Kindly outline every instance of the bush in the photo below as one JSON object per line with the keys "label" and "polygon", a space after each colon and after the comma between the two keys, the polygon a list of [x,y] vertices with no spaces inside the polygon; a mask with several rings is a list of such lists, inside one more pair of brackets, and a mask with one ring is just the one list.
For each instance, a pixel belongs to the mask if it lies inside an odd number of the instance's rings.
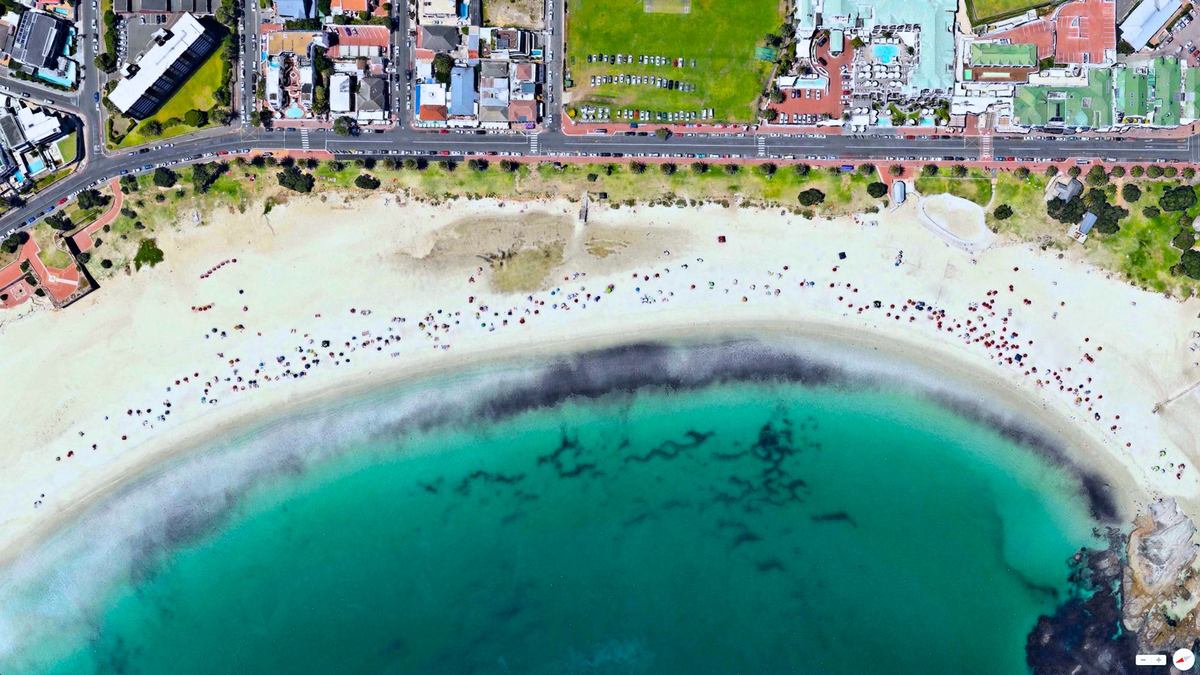
{"label": "bush", "polygon": [[1143,167],[1139,165],[1136,165],[1130,168],[1130,176],[1135,178],[1139,178],[1144,175],[1145,171]]}
{"label": "bush", "polygon": [[152,119],[144,122],[143,121],[142,128],[143,133],[148,136],[160,136],[163,130],[162,124],[157,120]]}
{"label": "bush", "polygon": [[1127,183],[1122,186],[1121,194],[1124,201],[1131,204],[1139,201],[1142,195],[1141,189],[1135,183]]}
{"label": "bush", "polygon": [[173,170],[165,167],[158,167],[153,171],[152,180],[155,185],[161,188],[171,188],[176,184],[178,176]]}
{"label": "bush", "polygon": [[1189,227],[1184,227],[1172,240],[1172,245],[1184,251],[1190,250],[1195,246],[1196,240],[1195,232]]}
{"label": "bush", "polygon": [[1110,172],[1110,176],[1116,178],[1121,178],[1125,176],[1126,170],[1121,166],[1114,166]]}
{"label": "bush", "polygon": [[227,169],[227,165],[219,162],[213,162],[211,163],[200,163],[192,165],[192,181],[195,192],[199,194],[206,193],[211,186]]}
{"label": "bush", "polygon": [[1044,173],[1048,177],[1055,177],[1059,172],[1058,166],[1051,165],[1046,168]]}
{"label": "bush", "polygon": [[1142,213],[1145,218],[1152,220],[1160,216],[1161,213],[1159,209],[1153,205],[1149,205],[1142,209]]}
{"label": "bush", "polygon": [[922,167],[922,175],[929,177],[937,176],[939,172],[937,165],[931,164],[927,164]]}
{"label": "bush", "polygon": [[451,78],[451,72],[454,66],[454,58],[448,53],[439,52],[435,56],[433,62],[433,68],[435,79],[443,85],[449,85]]}
{"label": "bush", "polygon": [[208,115],[207,111],[192,109],[185,113],[184,118],[185,124],[195,127],[202,127],[208,125]]}
{"label": "bush", "polygon": [[708,172],[709,168],[708,164],[701,162],[693,162],[691,165],[691,169],[694,174],[700,175],[704,174]]}
{"label": "bush", "polygon": [[998,220],[1006,220],[1012,216],[1014,212],[1008,204],[1001,204],[993,212],[994,217]]}
{"label": "bush", "polygon": [[870,176],[876,174],[876,168],[873,164],[868,163],[857,166],[857,171],[860,175],[865,176]]}
{"label": "bush", "polygon": [[823,202],[825,198],[825,194],[817,188],[810,188],[799,193],[798,198],[800,204],[804,206],[811,206],[819,204]]}
{"label": "bush", "polygon": [[294,165],[285,168],[277,174],[277,178],[279,185],[291,190],[302,193],[309,193],[313,188],[315,181],[312,175],[303,172]]}
{"label": "bush", "polygon": [[667,140],[673,135],[669,128],[664,127],[660,127],[655,131],[655,135],[659,138],[663,140]]}
{"label": "bush", "polygon": [[644,174],[647,168],[647,165],[641,162],[635,161],[630,163],[630,167],[631,171],[635,174]]}
{"label": "bush", "polygon": [[677,170],[677,166],[673,163],[668,162],[660,165],[660,171],[665,175],[671,175],[675,174]]}
{"label": "bush", "polygon": [[1157,165],[1151,165],[1146,171],[1146,175],[1152,178],[1158,178],[1162,177],[1163,173],[1163,169]]}
{"label": "bush", "polygon": [[1164,176],[1170,178],[1175,178],[1178,174],[1178,170],[1173,166],[1169,166],[1164,169]]}
{"label": "bush", "polygon": [[875,181],[867,185],[867,193],[874,198],[883,198],[887,193],[887,187],[884,183]]}
{"label": "bush", "polygon": [[806,164],[798,164],[794,166],[794,170],[797,175],[801,177],[805,177],[808,176],[811,170],[810,166]]}
{"label": "bush", "polygon": [[739,165],[730,163],[723,165],[723,169],[725,173],[729,175],[733,175],[737,174],[740,170]]}
{"label": "bush", "polygon": [[1184,274],[1194,279],[1200,279],[1200,251],[1192,250],[1183,251],[1180,263],[1180,267]]}
{"label": "bush", "polygon": [[1068,171],[1068,175],[1073,178],[1077,178],[1081,173],[1081,168],[1078,166],[1072,166]]}
{"label": "bush", "polygon": [[356,176],[354,183],[356,187],[366,190],[375,190],[380,186],[381,182],[376,178],[368,174],[364,173]]}
{"label": "bush", "polygon": [[764,176],[769,177],[773,176],[777,171],[777,167],[774,163],[766,162],[768,163],[759,164],[757,167],[758,172]]}
{"label": "bush", "polygon": [[1180,173],[1184,179],[1191,180],[1195,177],[1196,173],[1195,169],[1191,167],[1187,167]]}
{"label": "bush", "polygon": [[68,231],[74,227],[72,221],[63,212],[58,212],[50,215],[45,218],[45,222],[53,228],[57,230]]}
{"label": "bush", "polygon": [[893,177],[900,177],[903,173],[903,167],[899,165],[893,165],[889,167],[889,174]]}
{"label": "bush", "polygon": [[1030,175],[1030,170],[1026,167],[1022,166],[1017,168],[1014,173],[1016,177],[1022,180],[1027,179]]}
{"label": "bush", "polygon": [[1197,201],[1196,193],[1194,188],[1190,186],[1176,186],[1165,191],[1159,201],[1158,207],[1164,211],[1185,211],[1192,207]]}
{"label": "bush", "polygon": [[957,164],[952,167],[952,176],[961,178],[968,176],[968,171],[965,165]]}
{"label": "bush", "polygon": [[467,162],[469,168],[478,172],[485,172],[489,167],[489,162],[484,159],[472,159]]}
{"label": "bush", "polygon": [[153,238],[146,238],[141,240],[136,254],[134,259],[135,269],[139,269],[144,265],[153,267],[164,260],[164,253],[157,247],[156,242]]}

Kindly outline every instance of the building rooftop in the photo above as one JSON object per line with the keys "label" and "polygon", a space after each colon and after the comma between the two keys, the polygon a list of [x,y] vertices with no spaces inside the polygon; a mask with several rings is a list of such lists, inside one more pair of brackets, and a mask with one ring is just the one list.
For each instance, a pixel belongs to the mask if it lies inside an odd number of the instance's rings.
{"label": "building rooftop", "polygon": [[1035,67],[1038,62],[1038,55],[1037,46],[1033,44],[1003,44],[996,42],[991,43],[973,42],[970,48],[970,62],[975,65],[1009,67]]}
{"label": "building rooftop", "polygon": [[1158,57],[1153,62],[1151,73],[1153,79],[1152,86],[1154,93],[1154,112],[1153,121],[1155,125],[1167,127],[1176,126],[1180,124],[1182,114],[1181,105],[1182,77],[1179,61],[1176,57]]}
{"label": "building rooftop", "polygon": [[458,28],[454,26],[421,26],[419,46],[437,52],[450,52],[456,49],[461,43],[461,34]]}
{"label": "building rooftop", "polygon": [[143,119],[157,110],[192,73],[218,46],[218,40],[191,14],[182,14],[169,30],[165,39],[161,38],[127,70],[127,74],[108,95],[108,99],[121,111],[137,119]]}
{"label": "building rooftop", "polygon": [[1093,68],[1087,70],[1087,83],[1083,86],[1061,86],[1029,85],[1017,87],[1013,107],[1014,115],[1023,126],[1056,126],[1092,128],[1111,127],[1113,106],[1112,91],[1112,71],[1108,69]]}
{"label": "building rooftop", "polygon": [[40,68],[55,67],[66,44],[67,34],[67,23],[47,13],[30,10],[22,14],[16,29],[10,33],[6,45],[6,50],[13,59],[21,63]]}
{"label": "building rooftop", "polygon": [[1114,0],[1074,0],[1058,7],[1053,16],[1055,27],[1055,58],[1057,63],[1072,64],[1098,65],[1115,63],[1117,42],[1116,33],[1116,6]]}
{"label": "building rooftop", "polygon": [[476,112],[476,105],[479,99],[475,84],[475,69],[471,67],[455,66],[451,72],[450,99],[449,114],[456,116],[474,116]]}
{"label": "building rooftop", "polygon": [[1133,10],[1120,25],[1122,38],[1136,50],[1142,50],[1150,40],[1182,6],[1181,0],[1143,0]]}
{"label": "building rooftop", "polygon": [[336,73],[330,74],[329,85],[329,104],[331,113],[345,113],[352,111],[352,83],[351,76],[345,73]]}

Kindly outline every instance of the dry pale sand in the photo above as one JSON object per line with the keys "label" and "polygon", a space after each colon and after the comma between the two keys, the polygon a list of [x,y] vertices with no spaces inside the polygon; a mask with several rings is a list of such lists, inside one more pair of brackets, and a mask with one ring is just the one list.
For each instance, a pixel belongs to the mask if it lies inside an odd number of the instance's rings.
{"label": "dry pale sand", "polygon": [[[156,268],[116,278],[65,312],[25,311],[2,316],[0,377],[9,391],[0,422],[9,437],[0,454],[0,558],[10,557],[108,490],[169,455],[226,429],[322,396],[503,355],[563,351],[648,337],[763,332],[816,335],[898,354],[922,370],[978,384],[1067,439],[1077,460],[1104,474],[1121,493],[1128,512],[1152,494],[1175,495],[1193,516],[1200,512],[1196,477],[1200,400],[1187,392],[1153,414],[1154,405],[1181,393],[1200,378],[1200,352],[1192,352],[1200,302],[1182,303],[1139,291],[1075,260],[1020,245],[995,246],[977,258],[945,244],[920,224],[912,204],[871,220],[810,221],[777,212],[719,207],[611,209],[593,204],[588,225],[576,223],[577,204],[474,201],[426,206],[382,194],[354,200],[328,195],[277,206],[267,216],[217,213],[208,224],[158,238],[167,260]],[[946,311],[941,318],[905,304],[909,298]],[[529,291],[500,292],[496,281]]]}

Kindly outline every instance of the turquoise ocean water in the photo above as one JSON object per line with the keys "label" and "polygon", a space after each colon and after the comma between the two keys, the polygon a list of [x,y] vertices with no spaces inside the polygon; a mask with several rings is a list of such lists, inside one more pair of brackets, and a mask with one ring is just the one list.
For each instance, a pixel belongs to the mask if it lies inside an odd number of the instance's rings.
{"label": "turquoise ocean water", "polygon": [[[6,673],[841,673],[1025,673],[1025,638],[1040,614],[1051,612],[1067,593],[1068,559],[1080,546],[1094,544],[1091,520],[1076,480],[990,429],[902,391],[758,382],[725,382],[681,390],[648,386],[420,432],[362,425],[342,439],[346,450],[305,468],[261,478],[200,531],[182,534],[97,591],[99,601],[76,622],[63,622],[51,640],[32,639],[9,652]],[[44,611],[50,604],[28,592],[1,613]],[[386,395],[368,405],[393,405]]]}

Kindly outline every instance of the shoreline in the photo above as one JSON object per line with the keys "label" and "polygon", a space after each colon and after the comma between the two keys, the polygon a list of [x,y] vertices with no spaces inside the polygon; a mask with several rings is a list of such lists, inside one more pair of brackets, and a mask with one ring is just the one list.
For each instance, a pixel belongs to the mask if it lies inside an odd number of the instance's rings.
{"label": "shoreline", "polygon": [[[1140,507],[1148,496],[1121,465],[1107,459],[1102,442],[1087,436],[1060,415],[998,378],[987,377],[983,369],[956,356],[952,361],[934,361],[922,345],[875,333],[854,332],[845,326],[813,321],[800,321],[763,326],[760,322],[713,324],[698,330],[680,324],[641,331],[635,344],[625,341],[618,330],[590,337],[537,344],[538,359],[561,359],[609,349],[638,346],[703,347],[768,338],[798,342],[801,349],[815,347],[824,356],[853,356],[856,352],[879,357],[891,367],[912,371],[889,373],[889,384],[907,385],[942,408],[1006,436],[1045,462],[1062,467],[1076,479],[1087,502],[1084,460],[1103,459],[1105,465],[1096,472],[1124,506],[1115,518],[1122,528],[1131,522],[1134,502]],[[436,376],[501,366],[518,367],[534,358],[527,349],[508,347],[481,350],[451,363],[398,364],[357,382],[343,381],[285,402],[283,409],[229,414],[213,427],[178,429],[184,437],[152,441],[140,462],[81,495],[70,508],[54,514],[53,519],[10,540],[0,553],[0,568],[9,564],[18,556],[66,531],[76,521],[124,490],[134,490],[144,478],[170,470],[170,463],[210,450],[221,442],[296,418],[315,414],[319,408],[341,401],[349,404],[409,386],[424,384]],[[1015,415],[1028,414],[1028,419],[1012,420],[1040,441],[1056,442],[1061,455],[1048,457],[1045,446],[1012,437],[995,421],[963,408],[995,401]],[[948,378],[953,383],[936,385],[916,375],[918,370]],[[208,419],[200,416],[189,426],[204,427]],[[859,373],[879,371],[867,366],[854,369]],[[529,405],[515,414],[537,408]]]}
{"label": "shoreline", "polygon": [[[614,346],[674,339],[768,337],[850,343],[934,380],[949,377],[1019,417],[1026,416],[1059,440],[1073,465],[1098,472],[1111,483],[1122,519],[1168,486],[1192,515],[1199,502],[1184,487],[1134,468],[1146,458],[1128,454],[1097,425],[1080,423],[1080,408],[983,357],[978,346],[853,313],[816,285],[788,285],[781,306],[758,284],[738,284],[768,266],[767,280],[784,279],[778,259],[800,261],[823,282],[854,270],[868,297],[895,290],[915,298],[952,296],[946,303],[977,305],[984,290],[1002,283],[990,277],[1017,261],[1031,268],[1019,284],[1038,286],[1037,303],[1059,296],[1058,282],[1079,284],[1085,297],[1126,296],[1152,324],[1180,323],[1194,308],[1125,286],[1075,260],[1057,260],[1030,247],[1000,247],[973,258],[945,246],[920,226],[911,208],[880,215],[874,224],[847,219],[808,221],[769,210],[650,207],[593,210],[593,224],[571,224],[569,202],[504,203],[487,200],[429,206],[387,196],[359,200],[362,223],[330,230],[327,219],[346,205],[298,199],[263,216],[216,213],[213,224],[164,235],[167,264],[112,281],[65,313],[37,312],[0,325],[0,345],[65,322],[67,336],[40,347],[44,359],[23,372],[19,364],[0,365],[0,375],[55,373],[42,407],[36,406],[13,471],[0,488],[53,479],[54,506],[34,511],[10,488],[7,519],[0,521],[0,563],[7,563],[149,471],[230,433],[331,401],[487,363],[555,357]],[[166,423],[140,425],[148,429],[115,454],[82,455],[71,475],[55,474],[40,446],[70,447],[75,412],[99,415],[112,410],[113,401],[67,385],[81,365],[112,378],[102,360],[115,359],[126,389],[153,403],[164,396],[155,384],[178,367],[158,352],[237,354],[283,353],[289,324],[306,336],[322,331],[318,309],[380,306],[388,302],[453,307],[477,293],[498,303],[521,303],[525,292],[546,310],[519,338],[469,301],[468,308],[487,325],[449,345],[436,330],[421,335],[406,324],[394,359],[355,365],[253,392]],[[496,271],[478,267],[480,251],[496,250],[514,239],[522,243],[560,242],[564,257],[532,291],[503,291],[481,287]],[[284,289],[269,297],[266,323],[229,336],[221,350],[196,338],[209,325],[253,320],[237,295],[206,316],[180,310],[216,295],[262,290],[255,283]],[[1117,347],[1116,370],[1139,374],[1136,386],[1106,393],[1135,405],[1178,387],[1179,376],[1134,360],[1160,347],[1130,339],[1125,354]],[[556,290],[579,282],[594,287],[598,317],[548,313]],[[1136,438],[1167,439],[1156,427],[1200,408],[1189,396],[1165,415],[1147,418],[1149,405],[1129,427]],[[1064,328],[1037,317],[1028,319],[1046,360],[1064,364],[1080,358],[1075,347],[1040,345]],[[697,268],[686,273],[722,293],[707,304],[685,300],[686,285],[671,280],[688,269],[685,259]],[[236,255],[243,261],[206,282],[195,279],[223,255]],[[638,294],[602,296],[597,285],[610,281],[624,294],[638,283]],[[726,231],[744,248],[712,243]],[[897,246],[904,252],[905,267],[890,265]],[[85,342],[83,331],[108,338],[100,344]],[[369,316],[344,319],[346,333]],[[397,207],[403,207],[407,221],[396,225]],[[844,263],[834,257],[839,248],[851,254]],[[155,340],[149,353],[137,349],[147,339]],[[808,235],[824,230],[825,238],[809,241]],[[575,281],[567,270],[586,269]],[[546,221],[522,227],[534,215]],[[654,295],[640,286],[658,283]],[[1170,346],[1184,352],[1186,339]]]}

